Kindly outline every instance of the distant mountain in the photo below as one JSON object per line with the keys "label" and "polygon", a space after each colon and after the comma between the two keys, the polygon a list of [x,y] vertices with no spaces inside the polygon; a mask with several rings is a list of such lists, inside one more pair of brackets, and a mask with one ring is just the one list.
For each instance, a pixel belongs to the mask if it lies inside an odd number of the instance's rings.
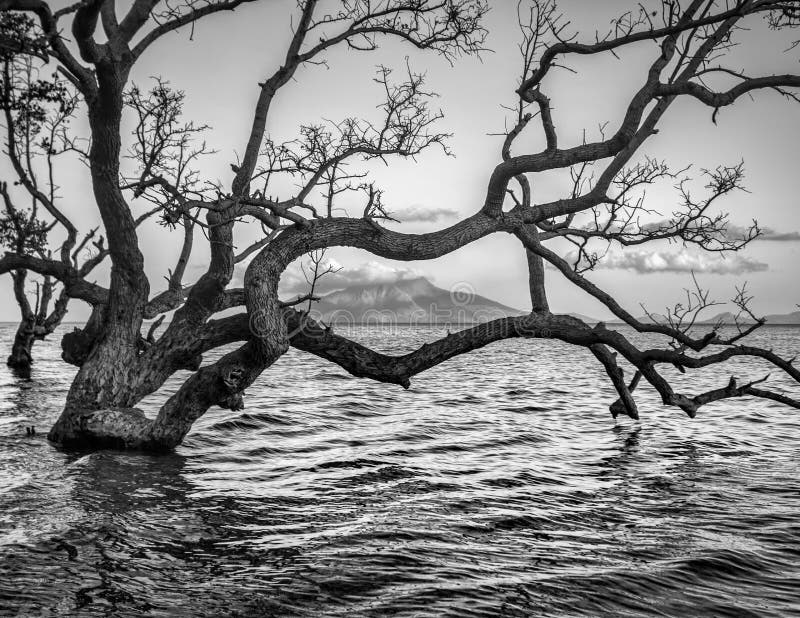
{"label": "distant mountain", "polygon": [[[423,276],[387,284],[354,285],[325,295],[312,306],[312,316],[326,323],[343,325],[348,323],[375,324],[472,324],[505,317],[523,315],[527,312],[510,307],[476,294],[452,293],[436,286]],[[768,324],[781,325],[800,325],[800,310],[787,314],[774,314],[765,316]],[[734,315],[728,311],[697,323],[705,325],[734,323]],[[646,315],[637,318],[641,323],[653,323],[654,319],[662,323],[667,321],[662,314],[654,313],[652,318]],[[600,320],[578,313],[570,313],[575,317],[589,324],[595,324]],[[619,324],[620,320],[614,319],[607,322],[611,324]]]}
{"label": "distant mountain", "polygon": [[[768,325],[800,325],[800,310],[786,314],[771,314],[764,316]],[[715,324],[731,325],[736,323],[735,316],[732,312],[723,312],[709,318],[696,321],[698,325],[717,325]],[[655,320],[650,317],[645,315],[637,318],[640,322],[647,324],[652,324]],[[656,321],[660,323],[667,323],[666,317],[661,314],[652,314]],[[755,321],[747,317],[742,317],[739,322],[742,324],[751,324]],[[621,320],[615,319],[610,323],[622,323]]]}
{"label": "distant mountain", "polygon": [[355,285],[328,294],[312,305],[312,316],[329,324],[361,323],[386,324],[470,324],[505,317],[522,315],[526,313],[478,295],[454,293],[436,286],[423,277],[386,284]]}
{"label": "distant mountain", "polygon": [[597,324],[601,320],[582,314],[573,312],[568,314],[569,315],[591,325]]}
{"label": "distant mountain", "polygon": [[[649,315],[646,314],[636,317],[637,321],[643,324],[663,323],[667,323],[667,318],[663,314],[657,313],[653,313]],[[613,324],[622,324],[626,322],[618,318],[614,318],[608,321],[608,323]]]}
{"label": "distant mountain", "polygon": [[[768,325],[800,325],[800,310],[786,314],[771,314],[764,316]],[[709,319],[703,321],[704,324],[717,324],[715,323],[731,324],[735,324],[735,317],[733,313],[729,312],[723,312]],[[747,324],[751,324],[755,321],[751,319],[747,317],[740,319],[740,323]]]}

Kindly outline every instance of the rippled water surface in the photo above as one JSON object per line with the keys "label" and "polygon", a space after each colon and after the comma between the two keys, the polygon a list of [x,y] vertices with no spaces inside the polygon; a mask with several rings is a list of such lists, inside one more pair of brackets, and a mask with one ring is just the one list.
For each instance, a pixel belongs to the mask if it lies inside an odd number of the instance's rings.
{"label": "rippled water surface", "polygon": [[[291,351],[249,390],[244,411],[213,410],[201,419],[175,454],[158,456],[107,451],[81,455],[59,452],[42,436],[57,415],[73,372],[58,361],[58,338],[38,345],[32,381],[19,380],[0,367],[0,615],[158,616],[800,616],[800,413],[773,403],[745,399],[713,404],[692,421],[677,410],[661,408],[650,390],[639,393],[642,421],[612,420],[606,406],[615,397],[601,370],[583,350],[542,341],[518,341],[492,346],[429,371],[414,379],[411,390],[349,378],[343,371],[316,358]],[[406,350],[443,333],[434,329],[402,329],[382,344],[379,331],[356,327],[348,334],[383,349]],[[680,382],[688,391],[722,385],[733,372],[749,378],[767,373],[760,365],[738,364]],[[749,340],[788,353],[800,349],[800,328],[764,328]],[[0,325],[0,348],[5,356],[14,327]],[[166,396],[163,392],[145,403],[151,413]],[[29,424],[40,430],[35,438],[24,435]]]}

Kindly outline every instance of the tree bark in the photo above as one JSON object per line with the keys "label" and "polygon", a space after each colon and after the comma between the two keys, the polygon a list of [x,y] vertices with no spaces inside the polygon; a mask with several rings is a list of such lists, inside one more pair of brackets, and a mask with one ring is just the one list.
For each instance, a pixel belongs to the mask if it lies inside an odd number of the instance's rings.
{"label": "tree bark", "polygon": [[35,320],[32,316],[21,320],[16,331],[11,353],[7,360],[7,365],[23,377],[30,377],[31,367],[33,361],[32,354],[32,350],[35,339]]}
{"label": "tree bark", "polygon": [[49,433],[50,439],[59,442],[80,442],[83,428],[92,427],[83,413],[111,409],[129,409],[136,403],[141,371],[139,347],[143,317],[149,293],[149,283],[144,272],[144,259],[138,245],[135,221],[119,187],[119,164],[121,145],[122,94],[128,69],[125,64],[102,58],[97,64],[96,73],[99,87],[95,96],[87,100],[92,140],[89,158],[93,190],[107,235],[112,264],[108,300],[101,316],[93,316],[96,321],[89,352],[80,357],[81,365],[68,394],[65,409]]}

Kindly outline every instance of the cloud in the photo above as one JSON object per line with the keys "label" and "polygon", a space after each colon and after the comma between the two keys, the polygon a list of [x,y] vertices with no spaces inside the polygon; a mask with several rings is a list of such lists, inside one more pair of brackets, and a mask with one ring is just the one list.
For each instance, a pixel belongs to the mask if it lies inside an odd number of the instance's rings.
{"label": "cloud", "polygon": [[[755,240],[760,241],[795,242],[800,241],[800,232],[796,231],[791,231],[779,232],[771,228],[760,228],[761,232]],[[751,227],[729,224],[725,230],[724,236],[727,241],[739,241],[748,237]],[[653,231],[671,227],[672,221],[669,220],[663,220],[640,225],[643,231]]]}
{"label": "cloud", "polygon": [[[726,257],[706,254],[683,252],[650,251],[638,250],[619,253],[611,252],[600,261],[599,268],[612,269],[631,270],[641,274],[658,273],[686,273],[739,274],[764,271],[768,269],[767,264],[736,254]],[[566,258],[572,262],[575,258],[575,254],[573,253]]]}
{"label": "cloud", "polygon": [[[755,240],[762,241],[791,242],[796,242],[800,241],[800,232],[794,231],[789,231],[779,232],[771,228],[760,228],[761,233]],[[735,225],[728,225],[725,236],[729,239],[741,239],[747,237],[751,228]]]}
{"label": "cloud", "polygon": [[[329,266],[342,269],[327,274],[318,281],[316,292],[323,294],[355,285],[390,284],[403,280],[414,279],[424,276],[422,272],[416,269],[404,266],[392,266],[374,260],[362,263],[354,268],[344,267],[334,260],[326,259],[323,265],[323,269]],[[295,264],[284,273],[281,280],[280,289],[283,296],[289,296],[308,293],[309,285],[302,273],[299,264]],[[304,258],[303,262],[307,263],[308,259]]]}
{"label": "cloud", "polygon": [[789,232],[778,232],[769,228],[763,228],[762,233],[758,238],[758,240],[770,241],[795,242],[800,241],[800,232],[795,231]]}
{"label": "cloud", "polygon": [[420,205],[414,205],[401,209],[395,210],[390,213],[393,218],[405,223],[418,222],[435,222],[441,219],[448,219],[456,217],[459,213],[456,210],[444,207],[437,207],[433,208]]}

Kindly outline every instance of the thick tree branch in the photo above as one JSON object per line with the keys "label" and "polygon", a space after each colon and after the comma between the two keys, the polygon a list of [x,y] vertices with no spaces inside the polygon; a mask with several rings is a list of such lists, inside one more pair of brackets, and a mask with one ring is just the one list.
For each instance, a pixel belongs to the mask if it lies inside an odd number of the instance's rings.
{"label": "thick tree branch", "polygon": [[[223,11],[233,11],[239,6],[256,0],[225,0],[211,2],[196,8],[192,8],[193,2],[188,3],[189,11],[178,15],[162,23],[149,32],[136,44],[132,50],[133,57],[137,58],[142,55],[147,48],[164,35],[191,24],[209,15]],[[126,39],[129,40],[147,21],[143,11],[151,12],[156,3],[149,0],[143,1],[137,1],[121,24],[121,30]]]}
{"label": "thick tree branch", "polygon": [[717,108],[733,104],[739,97],[752,91],[761,89],[800,88],[800,75],[785,74],[746,79],[728,90],[723,92],[715,92],[703,85],[690,81],[660,84],[657,89],[657,96],[669,96],[688,95],[693,97],[710,107]]}
{"label": "thick tree branch", "polygon": [[22,269],[32,271],[42,275],[49,275],[62,282],[70,297],[80,299],[92,304],[105,304],[108,299],[108,291],[98,285],[85,281],[75,268],[70,265],[59,261],[40,258],[28,255],[21,255],[13,253],[6,253],[0,260],[0,274]]}

